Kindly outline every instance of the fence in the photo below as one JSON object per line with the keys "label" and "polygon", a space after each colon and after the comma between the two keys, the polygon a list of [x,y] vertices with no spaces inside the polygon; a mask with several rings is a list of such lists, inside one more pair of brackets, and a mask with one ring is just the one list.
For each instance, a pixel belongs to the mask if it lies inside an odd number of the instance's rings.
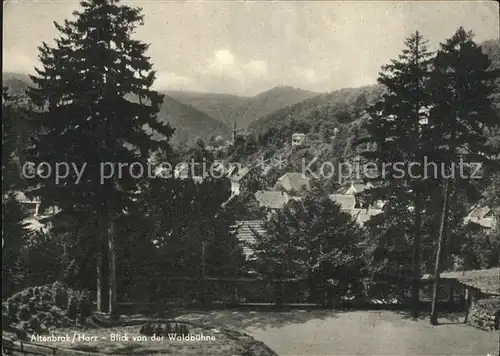
{"label": "fence", "polygon": [[[354,280],[336,284],[334,285],[316,280],[310,287],[308,279],[267,279],[247,277],[208,277],[204,278],[186,277],[163,277],[160,282],[137,286],[130,285],[127,291],[119,293],[122,306],[144,305],[147,310],[154,309],[156,305],[161,309],[167,305],[180,307],[193,306],[209,308],[220,308],[250,306],[284,306],[305,305],[323,308],[352,307],[359,308],[363,306],[381,308],[387,307],[396,308],[404,308],[411,305],[411,288],[407,285],[396,286],[385,283],[366,283],[366,281]],[[443,286],[439,298],[441,307],[454,309],[464,306],[458,289],[451,301],[447,294],[447,287]],[[423,309],[428,309],[428,295],[429,289],[423,282],[421,293],[421,305]]]}
{"label": "fence", "polygon": [[300,304],[308,304],[314,306],[332,306],[336,299],[344,297],[349,297],[349,293],[354,294],[352,286],[344,285],[335,286],[323,283],[319,280],[311,282],[306,279],[268,279],[244,277],[224,278],[208,277],[204,278],[186,277],[164,277],[161,282],[144,285],[130,285],[127,290],[120,292],[122,304],[146,303],[153,304],[166,304],[182,306],[198,304],[209,307],[218,305],[225,306],[237,306],[255,304],[287,305]]}

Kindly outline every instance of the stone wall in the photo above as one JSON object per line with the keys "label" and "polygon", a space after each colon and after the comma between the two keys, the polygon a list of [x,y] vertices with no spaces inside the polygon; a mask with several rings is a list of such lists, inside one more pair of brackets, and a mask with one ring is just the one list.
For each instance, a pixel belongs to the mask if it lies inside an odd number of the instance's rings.
{"label": "stone wall", "polygon": [[498,330],[499,326],[500,312],[500,297],[492,297],[494,298],[482,299],[478,300],[473,306],[470,311],[468,320],[468,324],[481,329],[490,331],[491,330]]}

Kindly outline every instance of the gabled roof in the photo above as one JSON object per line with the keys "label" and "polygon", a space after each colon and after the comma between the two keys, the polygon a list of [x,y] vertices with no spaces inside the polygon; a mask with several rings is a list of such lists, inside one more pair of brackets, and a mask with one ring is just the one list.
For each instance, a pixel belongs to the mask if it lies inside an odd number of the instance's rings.
{"label": "gabled roof", "polygon": [[335,194],[331,194],[329,197],[330,199],[338,204],[340,204],[342,210],[349,210],[354,209],[356,203],[355,198],[353,195]]}
{"label": "gabled roof", "polygon": [[16,200],[21,203],[32,204],[36,203],[40,203],[40,200],[35,198],[31,199],[26,196],[24,192],[20,191],[15,191],[14,194]]}
{"label": "gabled roof", "polygon": [[308,177],[301,173],[295,172],[287,172],[287,173],[280,177],[277,181],[283,181],[286,179],[288,179],[291,183],[294,182],[310,181],[310,180]]}
{"label": "gabled roof", "polygon": [[471,223],[479,225],[484,228],[488,229],[492,229],[495,225],[496,221],[495,217],[488,217],[486,218],[466,218],[466,223]]}
{"label": "gabled roof", "polygon": [[492,210],[488,207],[479,207],[474,209],[473,209],[468,216],[468,217],[473,218],[487,218],[491,211]]}
{"label": "gabled roof", "polygon": [[232,181],[238,182],[239,181],[249,174],[252,170],[252,168],[250,167],[243,167],[239,169],[238,170],[236,166],[234,166],[229,170],[228,175]]}
{"label": "gabled roof", "polygon": [[356,191],[357,192],[361,192],[365,190],[366,189],[366,185],[364,184],[359,184],[357,183],[352,185]]}
{"label": "gabled roof", "polygon": [[287,190],[301,191],[304,188],[309,188],[310,179],[301,173],[295,172],[289,172],[277,179],[276,185],[280,185]]}
{"label": "gabled roof", "polygon": [[467,217],[464,219],[466,223],[472,223],[477,224],[485,228],[489,229],[493,228],[496,222],[496,219],[493,213],[492,209],[486,206],[478,206],[473,208]]}
{"label": "gabled roof", "polygon": [[286,193],[279,191],[264,191],[260,190],[262,191],[257,191],[254,195],[256,199],[261,207],[265,207],[271,209],[281,209],[289,202],[290,198]]}
{"label": "gabled roof", "polygon": [[383,211],[380,209],[351,209],[350,212],[352,216],[356,218],[356,220],[359,224],[363,226],[367,221],[371,219],[371,217],[375,216],[381,213]]}

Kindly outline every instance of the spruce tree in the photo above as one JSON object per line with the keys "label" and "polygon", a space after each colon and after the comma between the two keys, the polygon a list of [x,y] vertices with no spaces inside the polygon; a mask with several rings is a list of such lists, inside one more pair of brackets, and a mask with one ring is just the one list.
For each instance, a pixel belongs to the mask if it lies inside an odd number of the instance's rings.
{"label": "spruce tree", "polygon": [[453,188],[458,180],[468,178],[459,176],[460,158],[467,162],[484,162],[490,156],[495,153],[495,148],[490,144],[488,134],[500,124],[500,120],[492,104],[493,94],[498,90],[494,84],[494,80],[499,74],[489,70],[491,62],[488,57],[474,41],[472,32],[466,32],[461,26],[452,37],[442,44],[434,61],[434,68],[430,87],[433,100],[433,106],[429,117],[434,127],[435,141],[439,143],[439,154],[446,167],[440,178],[443,183],[443,201],[438,246],[436,254],[432,308],[430,322],[433,326],[437,324],[437,294],[443,254],[444,241],[447,234],[450,204]]}
{"label": "spruce tree", "polygon": [[20,128],[26,128],[19,124],[24,121],[26,114],[26,108],[21,105],[15,98],[8,94],[8,88],[2,88],[2,226],[3,230],[2,239],[2,295],[7,296],[13,293],[17,289],[20,276],[20,270],[18,262],[23,244],[27,239],[30,232],[27,228],[25,221],[28,215],[26,209],[16,200],[16,192],[24,187],[24,183],[20,175],[19,158],[23,149],[21,142],[24,134]]}
{"label": "spruce tree", "polygon": [[[130,164],[137,162],[145,167],[150,152],[166,145],[173,132],[170,127],[157,121],[156,116],[163,99],[161,95],[150,89],[156,77],[149,59],[145,54],[148,45],[132,38],[136,26],[143,23],[141,9],[119,4],[118,0],[90,0],[81,2],[82,11],[74,13],[75,18],[55,25],[60,34],[53,48],[44,42],[40,48],[39,59],[43,68],[36,69],[37,75],[31,77],[35,86],[29,89],[29,96],[42,111],[36,114],[43,131],[38,140],[36,150],[36,162],[48,162],[53,170],[58,162],[72,163],[79,169],[84,168],[84,174],[79,181],[74,170],[70,170],[67,177],[55,182],[54,177],[40,180],[42,201],[60,208],[62,213],[77,219],[79,225],[89,225],[93,227],[88,242],[88,248],[95,246],[99,252],[97,296],[99,310],[113,312],[116,300],[114,258],[115,231],[114,222],[131,202],[131,197],[137,189],[138,170],[130,172]],[[105,174],[111,173],[107,161],[115,164],[113,178],[105,179],[101,171],[106,168]],[[165,140],[152,140],[151,136],[159,132]],[[118,163],[123,167],[119,176]]]}
{"label": "spruce tree", "polygon": [[[431,186],[423,173],[424,158],[431,148],[427,127],[428,113],[431,103],[431,99],[427,92],[432,54],[427,48],[427,43],[418,31],[405,41],[405,47],[398,59],[392,60],[390,64],[383,67],[378,80],[388,90],[381,101],[367,109],[369,116],[366,126],[369,137],[361,140],[360,143],[370,142],[373,149],[362,154],[367,158],[379,163],[380,171],[376,179],[378,188],[373,190],[374,198],[383,198],[389,200],[389,204],[395,203],[401,209],[411,209],[413,216],[412,236],[413,254],[412,295],[412,316],[418,318],[419,296],[419,289],[421,274],[420,248],[422,217],[426,200]],[[403,175],[396,171],[396,164],[405,171]]]}

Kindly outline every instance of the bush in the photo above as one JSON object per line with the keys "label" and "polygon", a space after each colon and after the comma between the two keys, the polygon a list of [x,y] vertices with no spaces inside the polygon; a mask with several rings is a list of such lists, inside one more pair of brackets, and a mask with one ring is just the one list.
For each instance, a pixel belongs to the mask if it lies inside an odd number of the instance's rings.
{"label": "bush", "polygon": [[6,300],[8,301],[4,304],[6,307],[6,312],[9,318],[10,319],[16,318],[15,317],[19,308],[19,304],[12,300]]}
{"label": "bush", "polygon": [[24,321],[28,321],[31,315],[30,309],[25,305],[22,305],[19,309],[17,315],[19,320]]}
{"label": "bush", "polygon": [[61,283],[57,282],[51,285],[28,288],[10,297],[7,301],[2,303],[3,324],[15,325],[22,328],[26,326],[27,330],[37,332],[59,326],[74,326],[76,321],[83,325],[87,317],[91,315],[91,305],[89,292],[83,292],[71,290]]}
{"label": "bush", "polygon": [[10,319],[7,313],[2,312],[2,329],[7,329],[9,327],[10,323]]}
{"label": "bush", "polygon": [[39,333],[41,330],[40,324],[40,320],[35,316],[31,316],[28,322],[29,329],[34,332]]}
{"label": "bush", "polygon": [[152,335],[161,336],[165,336],[171,333],[174,333],[180,335],[188,335],[189,331],[187,325],[180,323],[173,322],[161,323],[153,323],[149,322],[144,324],[143,324],[140,330],[140,334],[148,336],[154,336]]}
{"label": "bush", "polygon": [[53,299],[53,303],[57,306],[61,308],[65,308],[68,304],[68,293],[66,289],[63,284],[59,282],[55,282],[52,287]]}

